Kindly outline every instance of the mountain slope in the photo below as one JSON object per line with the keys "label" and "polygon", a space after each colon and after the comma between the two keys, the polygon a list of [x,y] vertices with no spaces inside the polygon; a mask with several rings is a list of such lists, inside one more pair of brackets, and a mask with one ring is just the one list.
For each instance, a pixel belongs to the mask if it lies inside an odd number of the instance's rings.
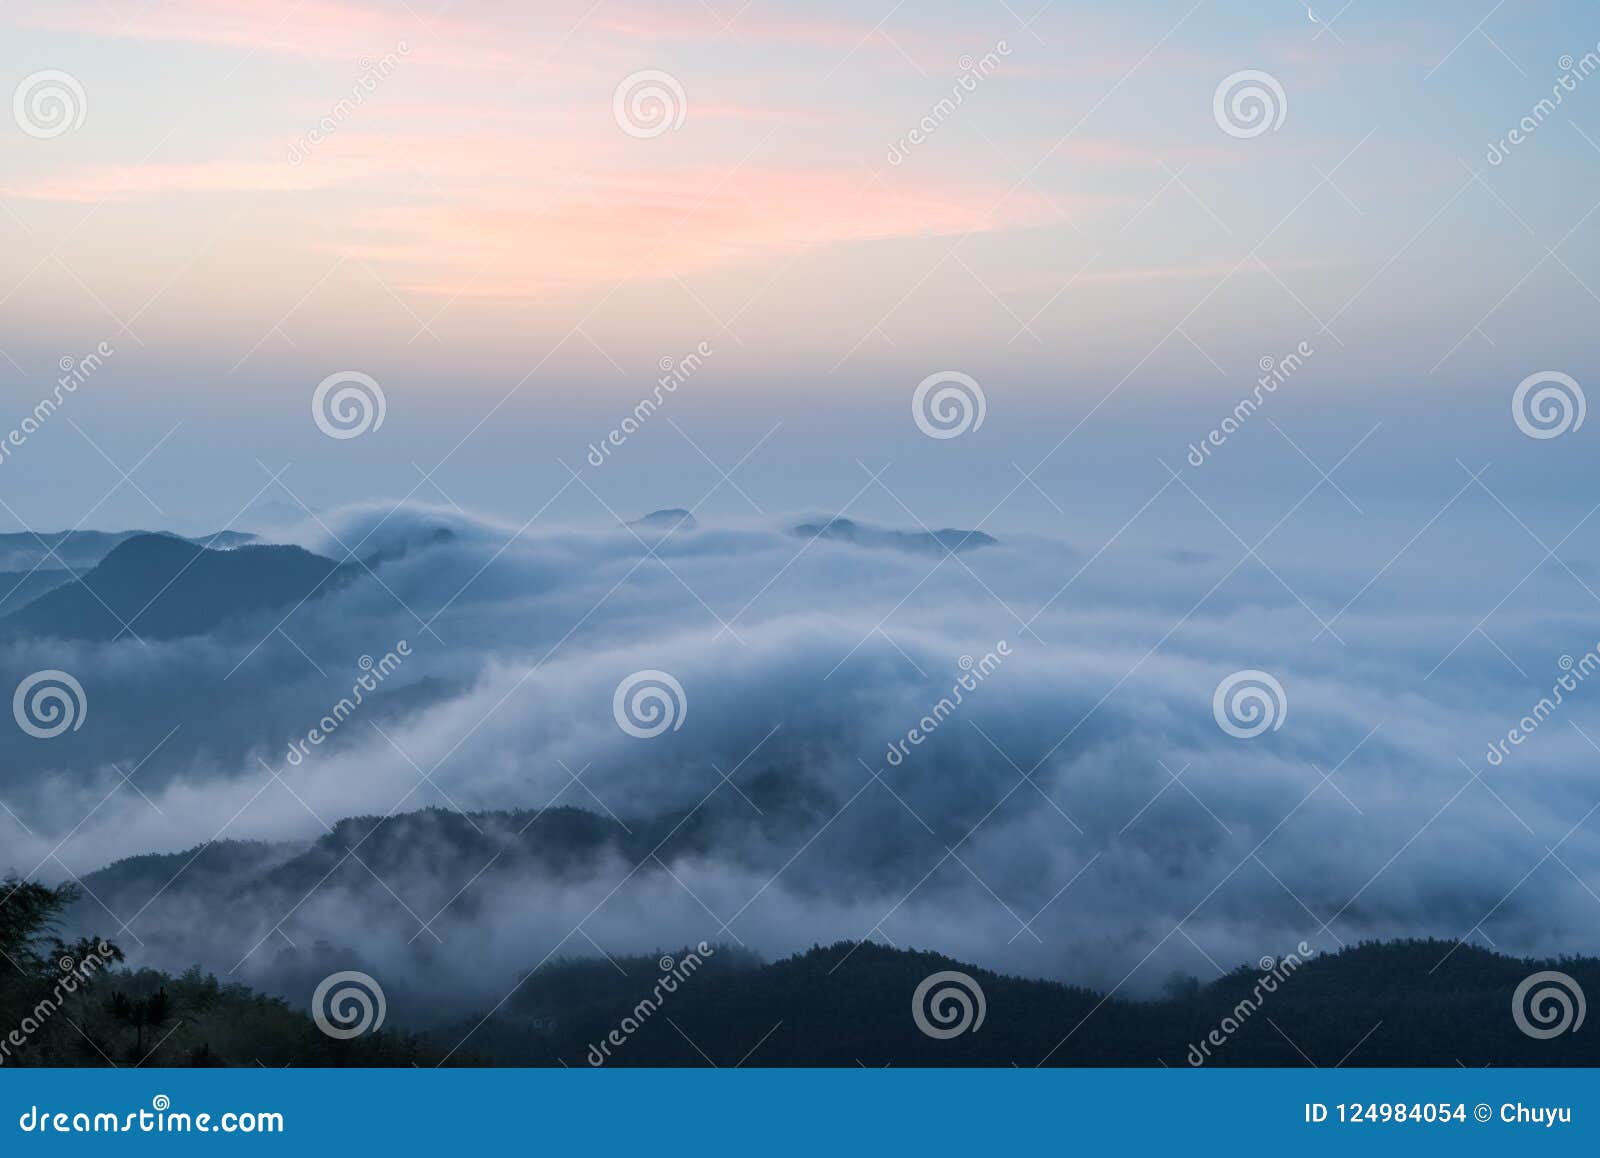
{"label": "mountain slope", "polygon": [[142,638],[169,639],[203,633],[229,620],[257,612],[291,606],[328,589],[350,571],[331,560],[288,546],[244,546],[229,550],[213,550],[174,536],[150,533],[125,540],[80,579],[47,592],[20,611],[0,619],[0,633],[105,641],[126,633],[124,623]]}
{"label": "mountain slope", "polygon": [[72,581],[74,576],[67,570],[41,567],[30,570],[0,572],[0,615],[19,610],[46,593]]}
{"label": "mountain slope", "polygon": [[214,912],[209,931],[229,928],[240,936],[263,921],[272,923],[312,892],[340,892],[381,926],[384,913],[403,924],[407,917],[393,904],[398,897],[414,911],[449,912],[441,929],[458,922],[464,931],[481,918],[482,895],[501,885],[533,889],[592,874],[606,857],[639,868],[644,876],[666,871],[673,864],[748,840],[770,841],[807,824],[813,828],[838,808],[838,802],[797,784],[795,776],[775,768],[747,776],[739,794],[713,798],[693,809],[617,819],[567,805],[522,810],[461,812],[435,807],[380,816],[355,816],[333,822],[329,832],[310,840],[269,844],[221,839],[190,851],[125,858],[82,877],[96,899],[78,903],[72,927],[89,929],[105,910],[142,913],[141,928],[186,928],[187,915],[198,909]]}

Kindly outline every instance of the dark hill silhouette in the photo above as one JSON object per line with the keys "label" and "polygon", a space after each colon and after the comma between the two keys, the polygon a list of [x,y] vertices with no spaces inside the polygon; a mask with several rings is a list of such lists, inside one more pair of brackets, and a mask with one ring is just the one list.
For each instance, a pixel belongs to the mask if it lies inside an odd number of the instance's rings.
{"label": "dark hill silhouette", "polygon": [[[0,570],[25,571],[37,567],[44,569],[68,568],[80,572],[97,564],[114,548],[129,539],[145,535],[167,533],[137,530],[114,532],[82,530],[55,532],[18,532],[0,533]],[[188,541],[220,549],[235,547],[253,541],[256,536],[247,532],[221,531],[213,534],[198,536]]]}
{"label": "dark hill silhouette", "polygon": [[[639,1020],[634,1006],[650,993],[661,971],[654,957],[555,962],[526,978],[509,1007],[518,1031],[475,1034],[470,1044],[506,1063],[586,1066],[588,1050],[630,1015],[643,1023],[604,1064],[634,1066],[758,1065],[767,1066],[1190,1066],[1190,1046],[1203,1042],[1250,997],[1262,972],[1246,966],[1208,984],[1172,984],[1165,999],[1138,1002],[1058,983],[1004,976],[933,953],[842,941],[757,968],[732,948],[718,948],[703,968],[675,990],[654,1016]],[[1549,962],[1519,960],[1447,941],[1414,940],[1364,944],[1306,960],[1244,1017],[1202,1064],[1233,1066],[1592,1066],[1600,1062],[1600,1034],[1588,1019],[1579,1030],[1541,1041],[1523,1034],[1512,1018],[1512,993],[1535,970],[1555,968],[1571,974],[1589,994],[1600,993],[1600,960],[1588,957]],[[978,980],[987,1008],[980,1028],[943,1041],[926,1036],[912,1019],[912,995],[925,977],[955,969]]]}
{"label": "dark hill silhouette", "polygon": [[908,532],[871,527],[840,517],[821,523],[808,523],[794,527],[792,534],[807,538],[816,538],[866,547],[928,553],[962,552],[996,544],[998,540],[980,531],[972,530],[944,529],[933,531]]}
{"label": "dark hill silhouette", "polygon": [[150,533],[125,540],[82,578],[48,592],[18,612],[0,619],[0,632],[71,639],[109,640],[124,632],[124,622],[142,638],[169,639],[203,633],[231,619],[266,610],[290,606],[325,590],[351,573],[333,561],[291,546],[243,546],[228,550],[210,549],[174,536]]}
{"label": "dark hill silhouette", "polygon": [[[286,1065],[305,1066],[514,1065],[587,1067],[614,1029],[628,1034],[603,1060],[609,1066],[1033,1067],[1111,1066],[1189,1068],[1190,1048],[1231,1018],[1255,985],[1256,971],[1245,967],[1208,984],[1174,985],[1175,995],[1152,1001],[1123,1000],[1083,988],[1001,975],[931,952],[843,942],[763,965],[746,950],[716,944],[708,955],[686,947],[646,956],[556,959],[525,975],[507,1002],[492,1011],[445,1022],[428,1018],[429,1003],[389,976],[389,1018],[382,1033],[337,1043],[311,1027],[304,993],[334,968],[359,966],[380,976],[385,970],[353,950],[322,943],[282,951],[303,967],[290,1003],[190,970],[181,977],[149,969],[107,971],[71,1006],[71,1019],[52,1019],[28,1044],[28,1065],[98,1066],[120,1057],[149,1066]],[[1600,1059],[1600,1039],[1591,1024],[1543,1041],[1524,1035],[1511,1017],[1511,994],[1532,971],[1559,967],[1592,993],[1600,986],[1600,960],[1526,961],[1438,940],[1362,944],[1309,960],[1213,1048],[1206,1065],[1293,1067],[1594,1066]],[[929,975],[950,970],[965,973],[983,990],[983,1024],[945,1040],[925,1035],[912,1017],[912,995]],[[112,996],[147,997],[164,990],[172,1001],[175,1026],[149,1055],[114,1018]],[[23,1014],[49,985],[9,971],[0,977],[0,1002]],[[656,990],[665,966],[679,972],[672,992]],[[693,950],[699,967],[681,971]]]}

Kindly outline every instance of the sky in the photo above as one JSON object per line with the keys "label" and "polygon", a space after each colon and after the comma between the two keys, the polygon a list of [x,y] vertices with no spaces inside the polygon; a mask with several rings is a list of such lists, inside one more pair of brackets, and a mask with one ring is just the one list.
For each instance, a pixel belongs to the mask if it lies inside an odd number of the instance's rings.
{"label": "sky", "polygon": [[[870,463],[926,521],[1032,527],[1070,506],[1094,533],[1120,525],[1253,385],[1263,361],[1312,348],[1274,418],[1319,463],[1337,460],[1377,421],[1386,425],[1351,465],[1384,498],[1427,507],[1454,488],[1457,462],[1498,461],[1507,488],[1531,495],[1586,460],[1573,439],[1534,444],[1504,421],[1511,390],[1532,372],[1592,370],[1600,86],[1581,76],[1548,115],[1535,110],[1600,42],[1594,14],[1581,4],[1257,4],[853,5],[443,4],[307,2],[279,11],[232,1],[17,3],[6,5],[0,71],[14,114],[0,131],[0,366],[12,427],[54,390],[62,362],[114,350],[50,421],[3,461],[8,526],[218,526],[261,499],[316,508],[406,495],[525,520],[580,470],[617,513],[696,504],[730,513],[840,510]],[[1259,422],[1200,472],[1213,497],[1250,519],[1262,476],[1299,485],[1302,456]],[[986,425],[962,439],[927,440],[907,418],[916,383],[946,369],[970,375],[985,391]],[[309,419],[317,383],[347,369],[371,376],[385,395],[384,425],[357,439],[329,440]],[[712,351],[666,407],[599,468],[583,460],[655,387],[660,370],[703,347]],[[1225,79],[1253,69],[1278,85],[1269,124],[1224,125],[1216,100]],[[586,523],[612,514],[569,488],[542,517]],[[1519,144],[1505,138],[1528,115],[1539,121]]]}

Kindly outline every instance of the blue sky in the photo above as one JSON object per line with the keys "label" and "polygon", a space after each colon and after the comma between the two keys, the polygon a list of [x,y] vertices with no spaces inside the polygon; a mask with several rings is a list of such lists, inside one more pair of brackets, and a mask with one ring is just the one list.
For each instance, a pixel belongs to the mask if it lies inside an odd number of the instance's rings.
{"label": "blue sky", "polygon": [[[503,5],[308,4],[269,19],[246,4],[192,0],[179,6],[9,5],[0,74],[17,98],[55,70],[75,81],[73,128],[40,138],[14,118],[0,135],[0,349],[10,426],[50,392],[58,363],[109,344],[115,355],[2,465],[12,525],[213,525],[233,518],[274,471],[311,507],[413,494],[525,519],[653,389],[659,363],[707,345],[716,352],[590,481],[619,512],[693,503],[765,437],[707,511],[834,510],[857,490],[858,460],[892,468],[922,518],[1087,532],[1054,512],[1101,492],[1112,528],[1146,497],[1253,385],[1260,360],[1315,348],[1269,413],[1319,463],[1335,461],[1378,421],[1375,447],[1345,468],[1373,482],[1372,499],[1427,507],[1464,461],[1496,460],[1510,487],[1561,505],[1586,457],[1578,438],[1531,442],[1506,421],[1515,384],[1539,370],[1592,377],[1600,130],[1600,85],[1581,77],[1548,116],[1535,107],[1600,44],[1600,21],[1582,4],[1337,6],[1176,4],[856,6],[547,5],[532,19]],[[1246,508],[1262,493],[1294,488],[1305,462],[1258,419],[1199,473],[1218,499]],[[974,376],[989,400],[986,425],[960,440],[927,441],[908,420],[913,387],[945,368]],[[309,418],[315,384],[350,368],[382,383],[385,425],[355,440],[327,440]],[[1243,69],[1268,72],[1283,90],[1282,124],[1257,136],[1230,136],[1214,117],[1218,84]],[[632,135],[615,120],[617,90],[639,72],[666,73],[682,92],[680,125]],[[611,518],[590,496],[565,494],[550,514],[575,521]],[[1529,115],[1539,126],[1491,165],[1489,150]]]}

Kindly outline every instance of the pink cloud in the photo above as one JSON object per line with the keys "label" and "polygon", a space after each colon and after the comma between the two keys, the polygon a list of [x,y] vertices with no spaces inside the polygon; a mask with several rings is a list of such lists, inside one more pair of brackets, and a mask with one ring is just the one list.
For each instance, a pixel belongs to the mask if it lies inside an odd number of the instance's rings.
{"label": "pink cloud", "polygon": [[315,171],[291,166],[281,160],[269,161],[232,160],[203,162],[130,166],[105,165],[84,166],[24,183],[0,186],[6,198],[77,203],[119,203],[148,200],[176,194],[295,192],[326,188],[358,177],[354,170],[330,166]]}
{"label": "pink cloud", "polygon": [[514,133],[464,137],[444,130],[426,135],[334,134],[298,167],[285,162],[280,146],[263,146],[255,156],[180,163],[80,167],[7,187],[7,197],[91,203],[153,203],[178,213],[172,198],[266,195],[294,193],[293,212],[315,211],[336,252],[395,268],[394,281],[418,293],[523,299],[539,297],[557,287],[614,282],[628,275],[659,278],[770,260],[823,246],[1012,229],[1057,220],[1062,198],[1045,199],[993,176],[928,183],[874,180],[864,168],[746,163],[731,169],[705,164],[642,171],[590,170],[605,157],[588,135],[576,132],[531,141]]}
{"label": "pink cloud", "polygon": [[746,167],[731,174],[709,168],[594,180],[563,194],[541,209],[523,199],[489,198],[465,212],[455,204],[395,205],[362,214],[357,232],[370,238],[339,249],[343,253],[395,266],[413,292],[514,299],[539,297],[559,286],[613,283],[629,275],[646,278],[679,276],[846,243],[957,235],[1018,227],[1054,219],[1054,210],[1040,199],[1015,195],[1002,201],[1003,188],[981,185],[906,194],[890,190],[859,172]]}

